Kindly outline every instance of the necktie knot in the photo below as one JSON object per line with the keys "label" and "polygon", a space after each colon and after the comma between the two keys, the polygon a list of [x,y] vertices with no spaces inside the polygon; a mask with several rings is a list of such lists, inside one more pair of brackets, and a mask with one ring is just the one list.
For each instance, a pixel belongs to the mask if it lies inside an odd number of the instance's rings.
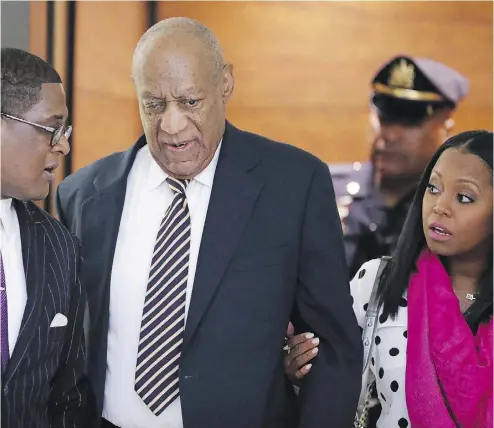
{"label": "necktie knot", "polygon": [[174,194],[181,194],[185,196],[185,191],[187,187],[190,182],[190,180],[184,180],[178,179],[171,177],[167,177],[166,180],[170,188]]}

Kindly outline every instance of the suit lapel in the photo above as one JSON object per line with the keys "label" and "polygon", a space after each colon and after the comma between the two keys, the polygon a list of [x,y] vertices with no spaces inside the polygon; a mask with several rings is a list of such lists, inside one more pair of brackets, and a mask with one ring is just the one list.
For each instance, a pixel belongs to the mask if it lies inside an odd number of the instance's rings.
{"label": "suit lapel", "polygon": [[82,220],[81,230],[84,231],[82,245],[82,254],[85,266],[84,271],[86,275],[84,279],[87,287],[89,306],[89,317],[91,325],[99,325],[104,320],[100,317],[108,311],[110,278],[117,237],[125,198],[126,180],[119,180],[84,202],[81,209],[82,215]]}
{"label": "suit lapel", "polygon": [[97,358],[98,360],[106,358],[106,343],[109,318],[110,288],[112,267],[115,249],[126,193],[127,178],[139,149],[146,144],[145,138],[141,137],[135,145],[126,152],[119,154],[114,164],[100,171],[94,182],[95,193],[83,202],[81,206],[81,227],[82,255],[84,262],[84,275],[82,279],[86,285],[88,298],[88,320],[91,327],[91,341],[88,351],[90,359]]}
{"label": "suit lapel", "polygon": [[90,300],[92,292],[97,292],[104,288],[100,286],[102,279],[104,284],[109,284],[109,278],[111,271],[116,242],[125,199],[127,178],[139,149],[147,143],[142,136],[135,145],[127,151],[120,154],[121,158],[117,160],[116,164],[103,170],[94,180],[95,193],[83,202],[81,208],[81,221],[83,258],[85,262],[85,271],[91,270],[94,261],[94,271],[99,273],[104,272],[103,277],[96,282],[91,281],[87,284]]}
{"label": "suit lapel", "polygon": [[45,244],[46,237],[42,226],[41,219],[34,218],[34,212],[29,209],[29,202],[14,201],[19,223],[21,239],[23,262],[25,274],[27,296],[27,300],[25,309],[18,338],[6,371],[6,383],[14,375],[26,353],[29,345],[33,338],[39,324],[39,319],[45,286],[44,282],[45,278],[45,267],[44,258],[46,257]]}
{"label": "suit lapel", "polygon": [[220,282],[243,232],[262,187],[261,183],[248,173],[258,162],[257,157],[253,157],[252,150],[244,150],[240,142],[242,134],[232,126],[227,124],[216,171],[205,224],[203,232],[189,311],[184,336],[184,348],[189,343]]}

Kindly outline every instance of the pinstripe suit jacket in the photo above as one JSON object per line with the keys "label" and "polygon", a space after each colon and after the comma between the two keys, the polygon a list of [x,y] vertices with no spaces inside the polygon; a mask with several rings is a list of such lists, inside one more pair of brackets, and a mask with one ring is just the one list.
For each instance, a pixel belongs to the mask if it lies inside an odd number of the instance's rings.
{"label": "pinstripe suit jacket", "polygon": [[[85,359],[83,321],[85,305],[85,293],[78,279],[80,256],[79,242],[56,220],[33,203],[13,200],[20,226],[22,251],[28,297],[17,342],[13,351],[5,373],[2,378],[1,428],[92,428],[93,407],[88,382],[85,376]],[[66,327],[49,327],[57,312],[65,315],[68,320]]]}

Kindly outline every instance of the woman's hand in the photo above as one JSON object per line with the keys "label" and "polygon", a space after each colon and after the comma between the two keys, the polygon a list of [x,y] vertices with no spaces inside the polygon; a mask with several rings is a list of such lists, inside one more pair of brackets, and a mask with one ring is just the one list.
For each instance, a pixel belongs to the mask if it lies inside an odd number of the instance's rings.
{"label": "woman's hand", "polygon": [[309,362],[317,356],[318,350],[319,339],[314,337],[314,333],[304,333],[294,336],[294,330],[293,326],[290,322],[287,329],[287,344],[285,347],[286,354],[284,358],[285,373],[289,379],[293,384],[297,384],[299,380],[309,373],[312,366]]}

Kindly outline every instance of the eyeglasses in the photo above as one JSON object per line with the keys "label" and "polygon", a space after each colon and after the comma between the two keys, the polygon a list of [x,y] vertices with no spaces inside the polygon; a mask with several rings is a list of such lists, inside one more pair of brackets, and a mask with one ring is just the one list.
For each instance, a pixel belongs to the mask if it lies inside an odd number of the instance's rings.
{"label": "eyeglasses", "polygon": [[42,125],[19,118],[6,113],[2,113],[0,115],[19,122],[28,124],[51,133],[52,135],[50,142],[51,147],[58,145],[63,134],[67,140],[69,138],[72,132],[72,126],[68,126],[60,125],[54,128],[49,126]]}

